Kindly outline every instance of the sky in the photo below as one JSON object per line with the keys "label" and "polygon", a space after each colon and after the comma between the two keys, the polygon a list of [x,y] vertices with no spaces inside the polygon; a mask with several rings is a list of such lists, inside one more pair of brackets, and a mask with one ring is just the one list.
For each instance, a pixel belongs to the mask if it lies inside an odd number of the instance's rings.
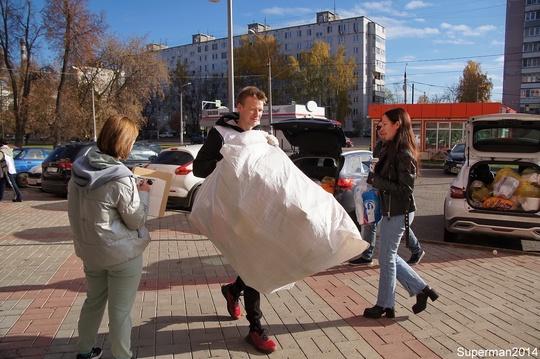
{"label": "sky", "polygon": [[[393,92],[402,95],[403,76],[406,69],[408,84],[415,86],[415,98],[424,94],[429,97],[443,94],[445,89],[458,83],[468,60],[479,62],[483,73],[493,82],[492,101],[501,101],[504,51],[506,0],[475,1],[453,0],[392,0],[370,1],[346,0],[274,0],[270,1],[244,0],[232,0],[233,16],[233,31],[235,36],[247,33],[247,25],[253,23],[265,24],[274,29],[296,25],[314,23],[317,12],[329,10],[335,12],[341,18],[364,16],[386,28],[386,85]],[[203,33],[219,38],[227,37],[228,19],[227,8],[228,0],[213,2],[205,0],[89,0],[90,10],[97,13],[103,10],[110,30],[121,37],[146,36],[148,42],[165,44],[169,47],[190,44],[194,34]],[[411,102],[412,89],[407,90],[407,103]]]}

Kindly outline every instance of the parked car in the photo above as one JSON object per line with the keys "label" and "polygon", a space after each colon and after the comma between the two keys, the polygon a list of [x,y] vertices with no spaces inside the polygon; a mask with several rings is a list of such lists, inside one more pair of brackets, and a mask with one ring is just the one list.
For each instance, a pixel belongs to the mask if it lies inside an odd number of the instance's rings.
{"label": "parked car", "polygon": [[458,143],[450,150],[448,150],[448,154],[446,158],[443,166],[443,170],[445,174],[455,174],[459,172],[462,166],[465,161],[465,143]]}
{"label": "parked car", "polygon": [[[45,160],[42,164],[42,181],[41,185],[44,192],[54,193],[62,195],[67,195],[67,184],[71,176],[71,167],[73,162],[78,158],[85,155],[92,150],[97,150],[96,142],[73,142],[57,147]],[[161,147],[151,142],[137,141],[134,145],[128,159],[122,161],[127,167],[131,168],[137,166],[143,167],[159,154]]]}
{"label": "parked car", "polygon": [[456,241],[459,235],[467,233],[489,235],[500,235],[509,238],[520,238],[540,240],[540,155],[540,116],[525,114],[496,114],[472,117],[466,123],[465,161],[461,169],[451,184],[450,190],[444,202],[444,241]]}
{"label": "parked car", "polygon": [[28,186],[41,186],[41,182],[42,168],[41,164],[40,164],[31,168],[28,172],[27,178],[27,182]]}
{"label": "parked car", "polygon": [[62,195],[67,195],[67,185],[71,175],[71,171],[72,163],[78,158],[85,155],[92,150],[97,150],[96,142],[72,142],[56,147],[46,159],[42,163],[42,172],[41,185],[44,192]]}
{"label": "parked car", "polygon": [[203,144],[205,140],[205,138],[203,134],[201,133],[197,134],[192,134],[190,137],[190,143],[193,144]]}
{"label": "parked car", "polygon": [[163,132],[159,134],[159,137],[162,138],[171,138],[175,137],[175,133],[173,132]]}
{"label": "parked car", "polygon": [[369,167],[372,161],[372,152],[365,150],[357,150],[342,152],[342,147],[346,146],[346,138],[339,122],[321,118],[308,118],[304,119],[290,119],[272,123],[273,128],[282,132],[289,143],[296,149],[290,157],[301,171],[332,194],[351,216],[356,224],[355,206],[353,194],[356,184],[362,177],[366,177],[369,172]]}
{"label": "parked car", "polygon": [[49,148],[19,148],[16,155],[14,153],[14,161],[16,172],[17,172],[16,177],[17,185],[20,187],[27,187],[28,183],[27,182],[28,173],[31,168],[42,163],[45,158],[53,151]]}
{"label": "parked car", "polygon": [[181,147],[175,147],[163,149],[155,159],[145,167],[149,169],[171,173],[173,177],[168,198],[168,205],[173,205],[188,209],[192,208],[198,189],[202,185],[204,178],[194,176],[192,170],[192,164],[199,151],[202,146],[200,143],[196,145],[189,145]]}
{"label": "parked car", "polygon": [[158,156],[162,149],[160,146],[152,142],[144,141],[136,141],[127,159],[122,161],[128,168],[137,167],[143,167],[149,163]]}

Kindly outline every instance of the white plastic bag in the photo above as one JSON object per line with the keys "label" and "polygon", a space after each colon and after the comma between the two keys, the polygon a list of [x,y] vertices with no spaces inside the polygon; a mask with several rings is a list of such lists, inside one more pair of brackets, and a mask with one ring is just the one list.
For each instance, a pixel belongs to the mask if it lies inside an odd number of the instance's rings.
{"label": "white plastic bag", "polygon": [[281,149],[268,145],[266,138],[260,131],[245,131],[224,145],[221,151],[223,157],[212,174],[206,178],[198,193],[190,218],[200,231],[210,239],[222,253],[245,283],[262,293],[269,293],[292,284],[296,281],[343,262],[362,252],[368,247],[351,218],[333,196],[314,183],[298,169]]}

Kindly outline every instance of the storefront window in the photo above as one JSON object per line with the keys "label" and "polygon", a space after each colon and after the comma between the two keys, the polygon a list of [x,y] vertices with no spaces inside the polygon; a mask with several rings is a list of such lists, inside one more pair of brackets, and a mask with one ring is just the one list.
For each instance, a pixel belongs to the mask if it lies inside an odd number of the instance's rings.
{"label": "storefront window", "polygon": [[465,127],[465,123],[455,122],[426,122],[426,137],[425,150],[445,150],[452,147],[456,144],[464,141]]}

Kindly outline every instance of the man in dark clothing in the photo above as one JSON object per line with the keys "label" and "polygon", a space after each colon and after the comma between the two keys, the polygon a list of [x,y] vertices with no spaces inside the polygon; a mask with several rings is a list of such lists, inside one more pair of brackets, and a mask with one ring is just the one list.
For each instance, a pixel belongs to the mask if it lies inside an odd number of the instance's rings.
{"label": "man in dark clothing", "polygon": [[[193,172],[195,176],[205,178],[213,172],[217,164],[223,157],[220,152],[223,145],[240,133],[254,129],[258,129],[263,110],[263,106],[267,99],[265,93],[252,85],[243,89],[238,95],[236,108],[238,112],[233,112],[226,114],[220,118],[209,132],[206,140],[193,163]],[[249,333],[246,340],[258,350],[265,353],[270,353],[276,350],[276,344],[267,336],[267,332],[261,325],[262,312],[260,308],[260,292],[246,285],[238,275],[235,282],[222,286],[221,290],[227,302],[227,309],[233,319],[239,319],[241,315],[239,300],[240,294],[244,294],[245,307],[250,328]],[[272,136],[268,136],[269,141],[276,141]]]}

